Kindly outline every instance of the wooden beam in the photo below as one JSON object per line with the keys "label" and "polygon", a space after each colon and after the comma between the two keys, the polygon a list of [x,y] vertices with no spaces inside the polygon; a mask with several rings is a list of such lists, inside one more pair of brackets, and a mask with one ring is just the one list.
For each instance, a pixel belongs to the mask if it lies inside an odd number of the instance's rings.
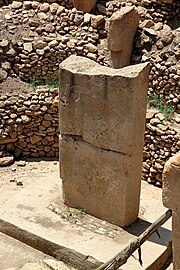
{"label": "wooden beam", "polygon": [[88,270],[95,269],[103,263],[96,260],[96,259],[90,256],[87,256],[78,252],[74,250],[60,245],[45,239],[26,230],[24,230],[17,226],[1,219],[0,220],[0,232],[1,232],[22,242],[30,246],[51,256],[69,265],[78,269],[84,270]]}
{"label": "wooden beam", "polygon": [[126,247],[111,259],[96,269],[99,270],[116,270],[121,266],[125,264],[130,256],[134,253],[135,250],[139,249],[144,242],[149,239],[152,234],[157,231],[159,227],[165,223],[172,215],[172,211],[170,210],[168,210],[158,219],[153,223],[138,237],[133,241]]}

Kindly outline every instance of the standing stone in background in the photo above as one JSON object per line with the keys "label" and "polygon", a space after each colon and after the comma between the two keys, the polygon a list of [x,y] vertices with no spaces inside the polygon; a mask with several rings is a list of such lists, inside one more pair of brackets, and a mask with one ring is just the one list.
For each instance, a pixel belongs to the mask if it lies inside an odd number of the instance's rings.
{"label": "standing stone in background", "polygon": [[77,208],[85,209],[87,213],[121,226],[126,226],[136,220],[139,209],[141,170],[143,154],[143,140],[145,124],[146,101],[147,97],[148,81],[148,64],[141,64],[117,70],[101,66],[93,61],[82,57],[71,56],[60,64],[60,131],[61,135],[60,140],[60,173],[63,183],[63,188],[65,203]]}
{"label": "standing stone in background", "polygon": [[139,16],[135,8],[133,7],[123,7],[125,8],[121,8],[121,10],[114,13],[109,20],[108,24],[108,49],[109,49],[111,53],[111,57],[112,65],[114,68],[120,68],[129,65],[132,51],[133,45],[134,36],[139,25]]}
{"label": "standing stone in background", "polygon": [[80,10],[84,12],[89,12],[94,8],[96,4],[96,0],[73,0],[73,4],[76,9],[79,10]]}
{"label": "standing stone in background", "polygon": [[179,270],[180,268],[180,255],[179,257],[180,251],[180,202],[179,198],[180,188],[180,153],[172,157],[166,162],[163,173],[163,202],[166,207],[171,209],[172,211],[172,220],[173,238],[172,236],[173,244],[173,269],[175,270]]}

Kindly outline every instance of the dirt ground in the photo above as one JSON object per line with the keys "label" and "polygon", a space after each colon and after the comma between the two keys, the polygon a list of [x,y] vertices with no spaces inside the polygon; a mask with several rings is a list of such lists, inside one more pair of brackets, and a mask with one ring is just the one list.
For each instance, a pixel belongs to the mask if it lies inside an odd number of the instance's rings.
{"label": "dirt ground", "polygon": [[[38,179],[42,178],[47,174],[55,175],[57,178],[58,174],[58,160],[52,159],[44,158],[44,160],[33,158],[35,159],[28,159],[24,160],[16,161],[13,165],[5,167],[0,167],[0,183],[1,195],[1,199],[4,198],[4,201],[7,197],[7,196],[8,191],[11,195],[18,192],[20,188],[21,189],[25,189],[29,184],[31,184],[33,178],[38,178]],[[2,199],[1,202],[2,204]]]}
{"label": "dirt ground", "polygon": [[20,94],[24,95],[26,96],[27,94],[32,92],[33,90],[29,84],[25,82],[21,81],[19,77],[11,77],[9,76],[4,82],[0,83],[0,96],[6,95],[13,94],[14,97],[19,95]]}

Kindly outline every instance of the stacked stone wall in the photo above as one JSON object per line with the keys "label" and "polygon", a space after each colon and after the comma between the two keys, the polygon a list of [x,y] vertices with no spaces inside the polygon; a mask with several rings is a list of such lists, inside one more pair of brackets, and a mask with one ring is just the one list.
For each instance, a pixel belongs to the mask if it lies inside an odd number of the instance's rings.
{"label": "stacked stone wall", "polygon": [[[73,4],[72,6],[72,0],[37,0],[37,2],[44,3],[58,3],[60,5],[64,6],[68,8],[72,8]],[[13,0],[0,0],[0,6],[6,6],[12,3],[13,1]],[[15,2],[25,2],[22,0],[16,0],[18,1],[14,1]],[[26,2],[28,2],[27,0]]]}
{"label": "stacked stone wall", "polygon": [[[59,106],[58,89],[46,89],[42,88],[31,94],[25,95],[12,96],[8,94],[0,97],[0,113],[1,117],[0,132],[0,150],[4,150],[13,153],[13,155],[17,157],[21,156],[26,157],[58,157],[59,153],[59,112]],[[166,121],[165,117],[160,113],[154,110],[148,110],[146,117],[146,124],[143,167],[142,179],[147,180],[152,183],[161,183],[163,170],[165,162],[172,156],[179,152],[180,148],[180,134],[179,130],[180,120],[177,113],[171,122]]]}
{"label": "stacked stone wall", "polygon": [[13,72],[19,76],[23,80],[27,80],[31,77],[37,77],[45,80],[49,77],[58,76],[57,74],[59,63],[66,59],[69,55],[74,54],[88,57],[103,64],[104,57],[98,51],[97,45],[100,35],[98,25],[104,21],[104,16],[80,15],[76,14],[75,10],[68,9],[55,3],[51,4],[46,3],[30,2],[18,3],[18,5],[13,3],[13,4],[7,8],[2,9],[1,14],[2,19],[6,22],[2,26],[0,33],[1,40],[0,43],[0,58],[1,66],[5,71],[5,78]]}
{"label": "stacked stone wall", "polygon": [[57,89],[53,89],[49,90],[45,89],[40,89],[35,93],[33,93],[26,96],[24,95],[10,96],[12,95],[5,95],[0,97],[0,113],[1,117],[0,128],[0,150],[11,152],[16,157],[22,156],[27,157],[57,157],[59,150],[59,142],[58,144],[59,136],[59,123],[58,106],[59,106],[57,93]]}
{"label": "stacked stone wall", "polygon": [[32,77],[37,77],[44,80],[58,76],[58,65],[69,56],[73,54],[87,57],[103,65],[109,66],[109,56],[106,45],[107,29],[105,23],[109,17],[114,11],[119,10],[122,6],[135,4],[141,17],[140,27],[136,34],[132,56],[131,63],[134,64],[146,61],[151,61],[151,66],[149,81],[149,95],[156,93],[164,97],[169,103],[173,105],[176,111],[180,113],[180,79],[179,62],[180,52],[179,48],[180,38],[180,32],[178,28],[173,30],[168,24],[172,18],[179,19],[180,2],[164,3],[158,4],[154,1],[150,4],[142,1],[138,1],[133,3],[128,2],[111,1],[107,3],[105,9],[107,14],[95,15],[81,12],[77,13],[75,9],[68,9],[61,5],[63,3],[43,3],[35,1],[26,1],[22,2],[15,2],[7,7],[5,5],[0,12],[1,21],[0,38],[0,81],[4,80],[9,75],[16,74],[23,80],[28,80]]}
{"label": "stacked stone wall", "polygon": [[170,157],[174,155],[180,151],[180,118],[177,113],[171,122],[166,120],[163,114],[155,110],[148,110],[146,116],[146,127],[144,141],[144,156],[142,174],[142,179],[146,180],[151,183],[162,183],[162,174],[165,163]]}

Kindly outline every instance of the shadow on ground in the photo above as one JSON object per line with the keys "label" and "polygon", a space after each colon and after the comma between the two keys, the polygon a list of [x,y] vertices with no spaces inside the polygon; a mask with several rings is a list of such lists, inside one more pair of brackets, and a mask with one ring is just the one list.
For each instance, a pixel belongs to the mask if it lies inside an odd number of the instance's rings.
{"label": "shadow on ground", "polygon": [[[157,244],[167,246],[167,243],[172,236],[172,231],[167,229],[163,227],[160,227],[158,231],[158,233],[155,233],[147,240]],[[129,226],[128,226],[124,229],[129,233],[136,236],[140,236],[152,223],[149,222],[140,218],[138,218],[134,223]],[[159,237],[158,235],[159,232]]]}

